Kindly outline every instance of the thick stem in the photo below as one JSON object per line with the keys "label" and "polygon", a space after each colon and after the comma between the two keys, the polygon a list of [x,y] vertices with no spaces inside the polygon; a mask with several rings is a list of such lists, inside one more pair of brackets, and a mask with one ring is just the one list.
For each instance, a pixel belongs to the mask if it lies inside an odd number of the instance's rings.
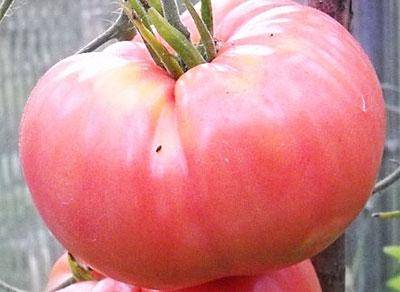
{"label": "thick stem", "polygon": [[178,30],[173,26],[166,21],[154,8],[150,8],[148,12],[149,17],[152,23],[156,28],[158,32],[169,45],[176,51],[179,56],[188,67],[189,69],[206,62],[204,59],[191,42]]}
{"label": "thick stem", "polygon": [[202,18],[204,22],[207,27],[209,32],[211,32],[210,33],[212,37],[214,33],[213,24],[213,17],[211,0],[201,0],[201,12]]}
{"label": "thick stem", "polygon": [[179,10],[178,12],[178,7],[175,0],[161,0],[163,10],[163,14],[168,23],[170,24],[179,31],[185,36],[187,40],[190,40],[190,33],[187,28],[183,25],[180,19]]}
{"label": "thick stem", "polygon": [[215,43],[212,36],[209,31],[205,24],[198,14],[193,5],[189,0],[183,0],[183,2],[187,8],[187,9],[191,15],[195,23],[201,37],[201,42],[205,49],[207,57],[207,61],[210,62],[215,58],[216,54],[216,50]]}
{"label": "thick stem", "polygon": [[0,5],[0,23],[2,22],[7,12],[11,6],[13,4],[14,0],[3,0],[1,4]]}
{"label": "thick stem", "polygon": [[312,259],[314,265],[318,275],[321,285],[323,292],[344,292],[345,290],[345,237],[341,236],[337,241],[326,249],[321,253]]}
{"label": "thick stem", "polygon": [[133,39],[136,33],[134,29],[130,24],[128,17],[121,11],[121,12],[116,21],[104,32],[82,48],[75,54],[85,53],[93,51],[102,45],[111,40],[115,38],[121,41],[124,40],[129,40]]}

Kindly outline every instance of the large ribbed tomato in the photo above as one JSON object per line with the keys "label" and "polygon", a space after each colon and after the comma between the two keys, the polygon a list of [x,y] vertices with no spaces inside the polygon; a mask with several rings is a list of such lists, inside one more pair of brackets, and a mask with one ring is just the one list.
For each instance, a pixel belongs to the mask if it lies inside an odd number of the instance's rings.
{"label": "large ribbed tomato", "polygon": [[[321,292],[321,288],[317,276],[310,260],[307,260],[300,263],[281,270],[275,271],[260,275],[254,276],[231,277],[217,280],[195,287],[174,290],[174,292]],[[59,290],[59,292],[161,292],[163,291],[141,288],[120,282],[109,278],[97,278],[97,280],[80,282],[66,287],[65,289]],[[65,253],[55,264],[50,273],[46,291],[53,291],[73,276],[67,262],[67,256]]]}
{"label": "large ribbed tomato", "polygon": [[317,253],[337,238],[360,211],[371,193],[381,160],[385,128],[384,105],[377,77],[366,55],[349,33],[329,16],[287,0],[214,0],[215,33],[220,49],[214,61],[192,68],[176,81],[152,61],[141,42],[119,43],[104,52],[79,55],[65,59],[48,71],[35,87],[26,106],[21,126],[20,149],[23,170],[37,208],[51,230],[64,246],[75,255],[110,277],[126,282],[154,288],[176,288],[195,285],[226,276],[254,274],[296,263]]}

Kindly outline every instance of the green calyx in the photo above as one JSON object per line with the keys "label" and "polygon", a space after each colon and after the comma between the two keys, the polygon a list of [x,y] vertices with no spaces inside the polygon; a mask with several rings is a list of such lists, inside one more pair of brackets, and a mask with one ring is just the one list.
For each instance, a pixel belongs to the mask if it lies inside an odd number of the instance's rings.
{"label": "green calyx", "polygon": [[208,29],[211,35],[213,35],[214,31],[213,26],[213,18],[212,9],[211,0],[202,0],[201,3],[201,14],[202,18]]}
{"label": "green calyx", "polygon": [[191,15],[195,23],[201,37],[201,42],[206,52],[207,57],[207,61],[210,61],[214,59],[216,55],[216,49],[214,40],[211,34],[212,28],[211,26],[211,32],[209,29],[206,23],[205,22],[199,15],[195,9],[192,3],[188,0],[183,0],[183,2],[187,8],[188,11]]}
{"label": "green calyx", "polygon": [[[122,3],[123,9],[133,25],[140,34],[156,64],[166,70],[173,78],[177,79],[186,71],[194,67],[207,62],[211,62],[216,56],[217,52],[213,35],[213,23],[211,4],[211,0],[201,0],[201,17],[189,0],[183,0],[184,3],[195,24],[201,38],[200,43],[195,44],[191,41],[189,31],[181,22],[177,7],[176,0],[124,0]],[[175,51],[172,52],[164,46],[155,33],[157,33]]]}
{"label": "green calyx", "polygon": [[76,260],[72,255],[73,254],[68,253],[68,263],[72,273],[73,277],[77,282],[84,281],[88,281],[93,280],[93,278],[90,272],[91,272],[91,270],[84,267],[79,263]]}
{"label": "green calyx", "polygon": [[161,0],[148,0],[148,2],[150,5],[150,6],[155,8],[159,13],[163,15],[163,10]]}
{"label": "green calyx", "polygon": [[150,30],[148,30],[139,20],[135,19],[133,21],[144,41],[150,46],[152,50],[157,56],[157,62],[160,61],[165,69],[177,80],[184,72],[175,57],[169,53],[169,52],[153,34]]}

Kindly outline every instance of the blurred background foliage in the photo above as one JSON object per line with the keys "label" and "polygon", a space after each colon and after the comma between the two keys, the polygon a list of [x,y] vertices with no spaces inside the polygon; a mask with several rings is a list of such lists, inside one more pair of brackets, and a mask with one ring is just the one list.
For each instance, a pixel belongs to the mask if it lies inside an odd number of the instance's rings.
{"label": "blurred background foliage", "polygon": [[[384,248],[384,253],[391,257],[396,261],[397,269],[399,268],[400,260],[400,246],[396,245],[398,246],[388,246]],[[395,291],[400,291],[400,274],[397,274],[390,278],[387,283],[387,287]]]}
{"label": "blurred background foliage", "polygon": [[[58,0],[16,0],[8,16],[0,27],[0,258],[0,278],[13,285],[33,292],[42,291],[48,271],[55,260],[62,252],[62,248],[48,231],[36,213],[23,180],[18,158],[18,128],[23,106],[31,89],[41,75],[52,65],[63,58],[73,53],[109,26],[116,17],[117,1],[83,0],[68,1]],[[353,0],[354,19],[353,26],[354,35],[358,38],[373,62],[383,86],[388,110],[388,134],[381,176],[386,175],[398,166],[394,160],[399,161],[400,142],[399,123],[399,22],[400,3],[396,0],[375,1],[367,0]],[[400,233],[399,224],[396,220],[382,221],[371,218],[371,212],[400,209],[400,184],[398,183],[371,199],[366,208],[350,228],[346,237],[346,291],[385,291],[387,281],[398,272],[398,264],[383,253],[384,246],[400,244]],[[396,249],[396,260],[399,253]]]}

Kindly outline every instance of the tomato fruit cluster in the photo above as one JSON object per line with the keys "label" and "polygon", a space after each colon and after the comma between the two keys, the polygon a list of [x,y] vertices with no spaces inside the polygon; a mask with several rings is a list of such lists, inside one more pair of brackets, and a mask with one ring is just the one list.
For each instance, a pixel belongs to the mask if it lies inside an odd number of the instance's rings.
{"label": "tomato fruit cluster", "polygon": [[[275,271],[256,276],[233,277],[216,280],[199,286],[183,289],[174,290],[174,292],[321,292],[321,288],[316,274],[310,261],[307,260],[293,266],[277,271]],[[168,292],[165,290],[155,290],[142,288],[127,284],[109,278],[95,276],[93,281],[85,281],[76,283],[59,290],[59,292],[140,292]],[[58,287],[72,276],[67,259],[67,254],[64,254],[55,264],[50,272],[49,279],[46,290],[48,292]]]}

